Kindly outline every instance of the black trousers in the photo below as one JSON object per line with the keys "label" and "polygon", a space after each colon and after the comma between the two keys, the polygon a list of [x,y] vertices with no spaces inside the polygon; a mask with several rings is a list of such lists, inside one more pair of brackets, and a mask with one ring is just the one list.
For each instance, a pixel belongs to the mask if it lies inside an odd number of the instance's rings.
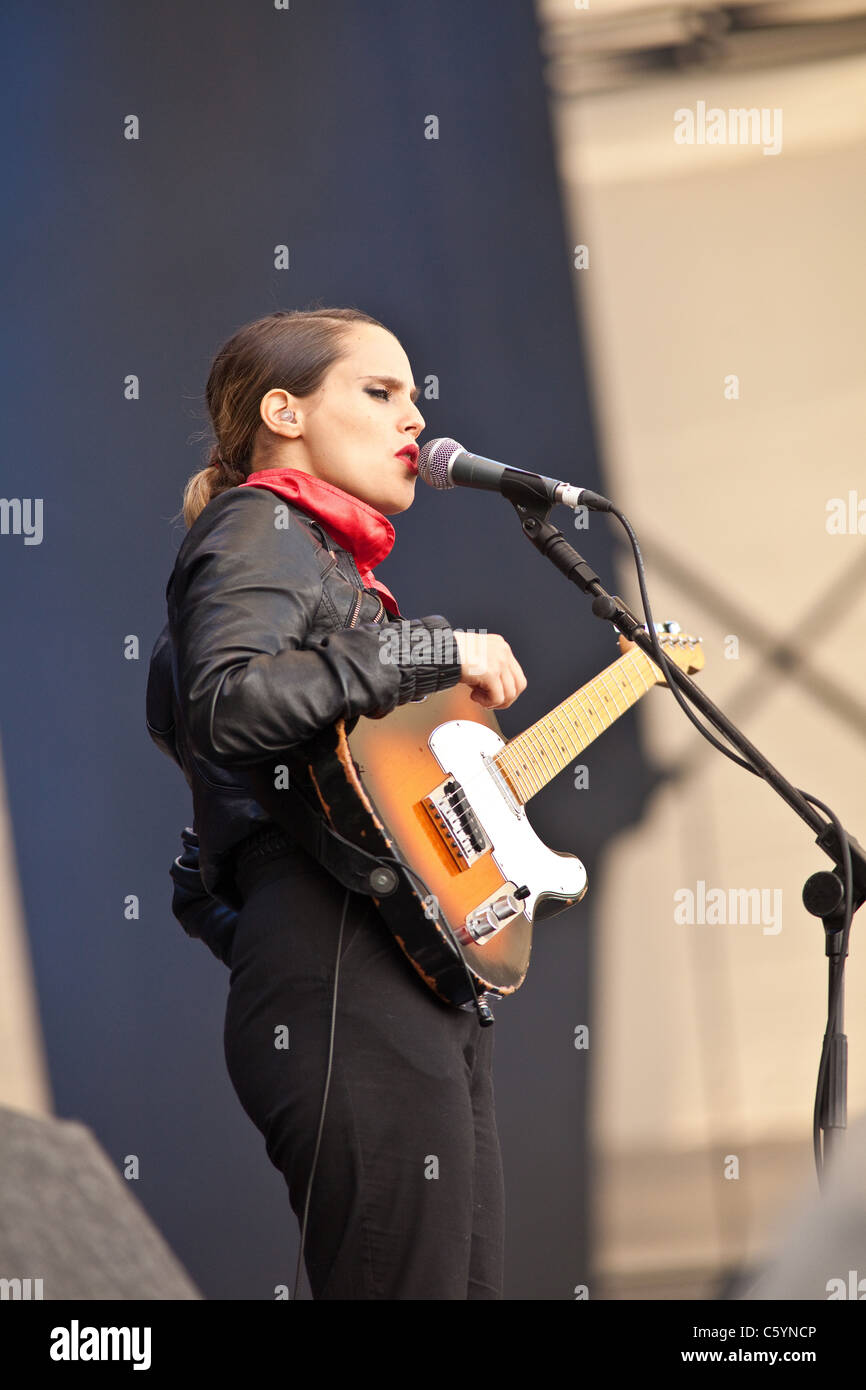
{"label": "black trousers", "polygon": [[[492,1065],[495,1027],[480,1028],[476,1014],[441,1002],[424,983],[398,946],[371,899],[350,892],[342,943],[330,1088],[309,1207],[304,1256],[313,1299],[501,1299],[505,1204],[502,1165],[494,1112]],[[268,1156],[285,1178],[293,1212],[302,1220],[326,1079],[337,947],[346,890],[299,846],[278,858],[244,867],[237,875],[244,899],[235,934],[225,1024],[225,1054],[230,1078],[244,1110],[263,1135]]]}

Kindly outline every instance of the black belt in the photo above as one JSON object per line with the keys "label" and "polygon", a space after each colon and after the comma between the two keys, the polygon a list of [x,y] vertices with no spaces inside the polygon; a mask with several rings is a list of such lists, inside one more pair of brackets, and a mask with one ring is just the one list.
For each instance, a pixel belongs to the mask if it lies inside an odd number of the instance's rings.
{"label": "black belt", "polygon": [[234,852],[233,873],[238,890],[245,901],[257,880],[260,870],[267,864],[281,858],[290,858],[304,852],[296,841],[280,828],[266,826],[246,838]]}
{"label": "black belt", "polygon": [[[299,798],[297,812],[297,835],[291,835],[276,825],[266,826],[245,839],[236,850],[233,865],[235,874],[246,869],[248,878],[250,868],[280,857],[307,855],[349,889],[367,895],[392,891],[398,882],[393,868],[381,865],[375,856],[333,834],[324,820],[312,811]],[[378,876],[371,881],[373,872]]]}
{"label": "black belt", "polygon": [[261,862],[288,854],[299,849],[298,843],[279,827],[270,827],[266,826],[248,837],[241,843],[235,854],[234,865],[235,871],[252,861]]}

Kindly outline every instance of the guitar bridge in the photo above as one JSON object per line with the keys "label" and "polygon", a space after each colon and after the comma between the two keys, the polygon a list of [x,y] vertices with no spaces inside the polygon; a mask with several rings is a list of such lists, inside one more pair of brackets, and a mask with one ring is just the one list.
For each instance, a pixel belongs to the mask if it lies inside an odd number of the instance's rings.
{"label": "guitar bridge", "polygon": [[492,844],[473,810],[459,782],[449,777],[422,799],[421,803],[428,813],[455,861],[461,869],[469,867],[492,848]]}

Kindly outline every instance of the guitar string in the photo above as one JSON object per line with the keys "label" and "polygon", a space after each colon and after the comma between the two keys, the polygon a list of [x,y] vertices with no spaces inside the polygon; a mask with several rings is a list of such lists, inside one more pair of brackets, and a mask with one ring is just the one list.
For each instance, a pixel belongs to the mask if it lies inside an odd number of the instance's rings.
{"label": "guitar string", "polygon": [[[617,712],[615,717],[605,724],[600,714],[595,714],[601,727],[597,730],[593,725],[591,716],[592,708],[588,709],[582,703],[580,707],[589,720],[590,735],[583,744],[567,757],[561,766],[557,767],[551,775],[541,780],[533,769],[524,763],[520,765],[524,771],[519,771],[513,764],[510,770],[511,776],[500,767],[500,772],[509,784],[510,790],[517,791],[518,795],[524,795],[524,788],[511,785],[512,781],[526,783],[533,774],[538,780],[538,786],[534,787],[528,786],[529,794],[526,801],[563,770],[572,756],[576,756],[585,748],[615,723],[618,718],[634,705],[628,703],[625,692],[621,691],[626,701],[625,708],[621,711],[614,700],[614,706]],[[535,757],[539,755],[541,732],[532,733],[535,726],[529,726],[529,728],[516,735],[499,749],[497,753],[491,755],[493,760],[501,759],[507,765],[507,755],[513,744],[520,739],[531,735],[537,742],[535,749]],[[632,651],[625,654],[621,660],[600,674],[590,685],[601,680],[617,667],[624,670],[629,659],[643,654]],[[490,779],[489,771],[485,768],[460,781],[461,788],[471,787],[477,782]],[[553,710],[545,719],[554,715],[566,705],[571,704],[579,699],[588,700],[584,686]],[[469,801],[469,797],[465,795],[450,803],[455,810],[459,810]],[[647,684],[642,672],[638,671],[645,686],[645,691],[636,693],[636,700],[651,689],[652,685]],[[576,718],[581,730],[585,732],[585,727],[578,713]],[[527,742],[531,754],[533,745]],[[512,753],[512,758],[519,755]],[[530,774],[524,777],[524,772]]]}
{"label": "guitar string", "polygon": [[[577,756],[653,687],[647,681],[632,651],[619,660],[588,684],[599,688],[591,694],[585,686],[565,700],[545,717],[566,726],[563,745],[551,744],[544,748],[545,732],[532,726],[505,745],[498,756],[507,779],[515,784],[519,795],[528,790],[531,796],[561,771],[572,756]],[[514,762],[522,755],[513,746],[524,738],[530,755],[542,748],[544,757],[550,758],[552,748],[556,764],[552,773],[541,780],[537,771],[531,764]],[[628,667],[633,667],[643,683],[643,692],[636,691]],[[616,680],[621,673],[631,686],[633,698],[630,703],[625,687]],[[562,756],[578,728],[578,746]],[[609,700],[615,712],[612,718],[605,707]],[[621,709],[616,695],[617,690],[625,703]],[[540,785],[531,787],[533,775]],[[589,733],[581,715],[585,717],[589,727]],[[608,715],[606,724],[602,710]],[[550,771],[542,766],[542,773]],[[594,720],[601,726],[597,729]]]}
{"label": "guitar string", "polygon": [[[623,687],[619,688],[625,702],[625,708],[620,711],[614,697],[615,718],[610,720],[609,725],[604,725],[600,715],[598,717],[603,726],[597,734],[589,720],[593,736],[576,751],[581,751],[616,721],[622,715],[635,705],[639,699],[649,692],[659,680],[655,680],[649,685],[640,667],[638,660],[641,656],[645,657],[647,663],[652,670],[652,664],[643,652],[638,649],[633,649],[623,655],[619,660],[599,674],[589,685],[593,685],[597,682],[610,680],[614,671],[622,672],[631,687],[634,698],[630,704],[627,695]],[[457,798],[451,805],[455,811],[461,810],[464,805],[470,805],[470,799],[466,792],[467,787],[471,789],[475,783],[485,782],[489,785],[491,778],[488,767],[483,767],[465,779],[461,778],[459,782],[463,795]],[[555,715],[566,706],[578,701],[581,697],[585,699],[589,697],[583,695],[584,686],[579,691],[575,692],[552,711],[550,715]],[[642,692],[636,691],[628,671],[630,659],[645,688]],[[514,740],[509,740],[496,754],[492,755],[494,759],[502,755],[510,746],[512,742],[529,732],[527,729],[523,734],[514,736]],[[584,726],[578,715],[577,720],[582,733],[585,733]],[[561,767],[557,768],[554,774],[564,770],[565,762]],[[592,706],[588,710],[584,708],[584,713],[589,716]],[[687,644],[692,648],[695,642],[691,641]],[[614,688],[616,689],[616,682],[614,678]],[[454,777],[449,772],[448,777]],[[687,645],[680,642],[680,646]],[[515,775],[519,781],[519,774]],[[529,726],[531,730],[535,726]],[[526,803],[522,802],[521,807]]]}
{"label": "guitar string", "polygon": [[[639,649],[634,649],[623,655],[621,659],[603,671],[588,684],[593,685],[606,679],[610,679],[612,672],[618,669],[625,673],[634,692],[634,687],[628,674],[627,667],[629,663],[634,666],[636,674],[638,674],[645,687],[643,692],[635,692],[635,700],[630,704],[624,691],[620,686],[620,692],[626,701],[625,708],[620,711],[614,699],[615,716],[608,724],[604,724],[600,714],[595,714],[602,726],[599,730],[595,730],[590,717],[594,709],[591,705],[589,710],[584,706],[580,706],[590,720],[591,737],[569,756],[552,774],[533,789],[529,787],[529,796],[527,800],[563,770],[572,756],[576,756],[604,732],[623,714],[628,712],[641,697],[649,692],[658,681],[648,684],[644,675],[640,668],[639,658],[643,657],[649,665],[652,665],[649,658]],[[470,798],[466,793],[467,788],[472,789],[474,785],[485,782],[489,783],[491,779],[490,773],[486,766],[458,782],[463,793],[454,801],[449,803],[454,811],[460,812],[465,806],[470,805]],[[519,796],[525,795],[523,787],[515,787],[512,782],[526,782],[527,778],[516,767],[511,767],[511,776],[500,766],[498,770],[509,785],[509,790]],[[490,756],[494,762],[501,758],[506,764],[508,751],[516,741],[531,734],[535,726],[531,725],[528,729],[517,735],[507,742],[495,753]],[[557,714],[564,706],[571,704],[580,698],[587,699],[585,693],[586,687],[581,687],[578,691],[554,708],[545,719]],[[583,732],[584,726],[578,714],[577,722]],[[533,736],[538,740],[542,737],[540,731]],[[692,640],[688,645],[693,649],[694,644]],[[666,641],[665,646],[674,645]],[[526,770],[526,764],[520,765]],[[678,643],[681,647],[687,644]],[[532,745],[527,744],[531,751]],[[447,775],[453,778],[453,773]],[[521,805],[526,805],[524,800]]]}

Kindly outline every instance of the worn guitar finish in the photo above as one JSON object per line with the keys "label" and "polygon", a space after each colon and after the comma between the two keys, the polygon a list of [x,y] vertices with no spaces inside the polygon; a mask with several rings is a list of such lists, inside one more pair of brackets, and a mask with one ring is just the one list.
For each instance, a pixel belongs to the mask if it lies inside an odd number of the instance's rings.
{"label": "worn guitar finish", "polygon": [[[360,718],[348,737],[342,720],[307,747],[301,775],[336,831],[372,854],[394,856],[423,880],[398,871],[395,891],[373,898],[383,918],[424,981],[444,1000],[460,1005],[487,991],[510,995],[523,983],[529,964],[533,924],[578,903],[588,889],[585,867],[576,855],[552,850],[539,839],[526,818],[525,804],[655,684],[664,683],[661,671],[640,649],[620,638],[622,657],[521,734],[506,741],[492,712],[477,704],[464,684],[399,707],[382,719]],[[658,633],[667,657],[691,674],[704,664],[699,643],[668,624]]]}

